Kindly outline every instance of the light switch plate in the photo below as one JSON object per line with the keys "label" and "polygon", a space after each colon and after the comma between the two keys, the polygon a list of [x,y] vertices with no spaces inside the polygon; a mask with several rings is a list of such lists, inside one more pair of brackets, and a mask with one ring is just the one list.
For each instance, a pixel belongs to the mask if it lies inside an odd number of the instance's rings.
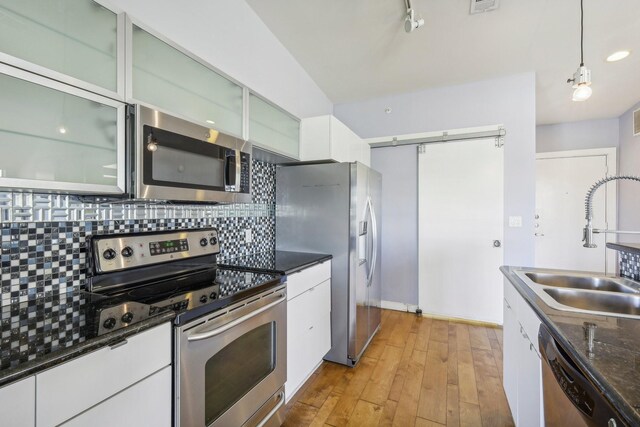
{"label": "light switch plate", "polygon": [[509,216],[509,227],[522,227],[522,216]]}
{"label": "light switch plate", "polygon": [[252,241],[252,230],[250,229],[245,229],[245,243],[251,243]]}

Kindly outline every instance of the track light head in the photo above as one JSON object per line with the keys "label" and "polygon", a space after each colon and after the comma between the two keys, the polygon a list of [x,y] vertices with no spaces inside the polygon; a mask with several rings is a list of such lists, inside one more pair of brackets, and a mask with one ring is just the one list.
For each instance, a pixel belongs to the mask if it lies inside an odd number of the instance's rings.
{"label": "track light head", "polygon": [[412,8],[407,10],[407,15],[405,19],[404,27],[406,32],[410,33],[414,30],[423,26],[424,24],[424,19],[415,19],[415,12]]}

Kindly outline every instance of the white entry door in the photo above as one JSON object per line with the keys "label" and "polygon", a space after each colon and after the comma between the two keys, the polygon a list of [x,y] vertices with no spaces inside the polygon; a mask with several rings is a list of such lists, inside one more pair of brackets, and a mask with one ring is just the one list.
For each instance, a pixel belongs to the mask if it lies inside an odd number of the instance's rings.
{"label": "white entry door", "polygon": [[502,323],[502,278],[499,268],[503,261],[503,147],[497,147],[494,139],[422,144],[419,154],[419,307],[427,314],[498,323]]}
{"label": "white entry door", "polygon": [[[535,230],[536,267],[543,268],[563,269],[611,273],[615,271],[615,251],[606,250],[606,234],[593,234],[597,248],[584,248],[582,240],[585,223],[585,196],[594,183],[608,175],[616,175],[615,148],[593,150],[577,150],[561,152],[538,153],[536,163],[536,207]],[[616,189],[615,182],[610,182],[596,191],[593,202],[593,218],[594,228],[603,229],[616,229]],[[610,242],[616,237],[610,236]]]}

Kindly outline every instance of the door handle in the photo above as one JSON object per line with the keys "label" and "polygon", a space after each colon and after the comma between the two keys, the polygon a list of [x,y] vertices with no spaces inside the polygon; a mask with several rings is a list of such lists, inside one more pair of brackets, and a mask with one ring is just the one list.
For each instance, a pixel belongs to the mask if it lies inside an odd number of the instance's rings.
{"label": "door handle", "polygon": [[367,200],[371,215],[372,229],[372,242],[373,246],[372,255],[372,261],[370,267],[369,273],[367,279],[367,286],[369,287],[371,284],[374,272],[376,267],[377,261],[378,234],[377,233],[377,220],[374,208],[373,207],[370,196],[369,196]]}
{"label": "door handle", "polygon": [[493,247],[498,248],[502,246],[502,244],[500,240],[494,240],[493,243]]}

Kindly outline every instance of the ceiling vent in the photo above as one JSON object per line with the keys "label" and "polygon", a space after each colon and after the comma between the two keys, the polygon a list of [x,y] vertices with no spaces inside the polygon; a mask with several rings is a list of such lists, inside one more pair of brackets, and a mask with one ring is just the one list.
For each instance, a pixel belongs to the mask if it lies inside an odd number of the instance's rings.
{"label": "ceiling vent", "polygon": [[640,136],[640,109],[633,111],[633,124],[634,136]]}
{"label": "ceiling vent", "polygon": [[470,14],[476,14],[494,10],[499,7],[499,0],[471,0]]}

